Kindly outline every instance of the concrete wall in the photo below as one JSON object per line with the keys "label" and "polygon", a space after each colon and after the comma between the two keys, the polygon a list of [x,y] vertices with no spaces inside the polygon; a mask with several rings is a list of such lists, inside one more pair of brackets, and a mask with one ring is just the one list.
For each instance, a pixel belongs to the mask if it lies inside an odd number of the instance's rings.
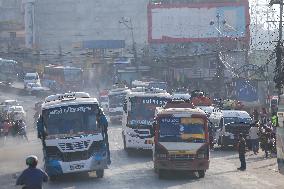
{"label": "concrete wall", "polygon": [[131,49],[132,40],[131,39],[131,32],[124,25],[119,23],[122,17],[131,18],[133,23],[134,31],[134,37],[139,48],[143,47],[147,42],[147,8],[148,0],[59,0],[36,0],[35,9],[35,16],[36,44],[39,49],[44,50],[58,50],[60,45],[63,51],[71,51],[74,44],[86,40],[126,40],[127,48]]}

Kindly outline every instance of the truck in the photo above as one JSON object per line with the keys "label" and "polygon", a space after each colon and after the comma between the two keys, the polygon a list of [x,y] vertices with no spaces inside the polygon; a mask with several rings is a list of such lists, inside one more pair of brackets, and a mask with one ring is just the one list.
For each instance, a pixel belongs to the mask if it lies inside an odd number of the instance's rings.
{"label": "truck", "polygon": [[159,174],[159,178],[163,178],[167,170],[168,171],[177,170],[182,171],[197,172],[200,178],[204,177],[207,169],[209,169],[209,143],[208,120],[204,111],[193,106],[191,102],[179,101],[171,101],[173,102],[168,102],[166,106],[162,108],[157,108],[154,125],[154,142],[153,153],[154,171]]}
{"label": "truck", "polygon": [[166,105],[167,102],[172,99],[172,96],[164,90],[160,89],[156,89],[150,88],[152,89],[142,88],[138,89],[136,88],[127,94],[124,106],[123,118],[122,123],[122,136],[124,148],[127,152],[131,149],[139,149],[148,150],[152,149],[153,143],[153,125],[156,107],[160,107]]}
{"label": "truck", "polygon": [[0,58],[0,68],[1,66],[0,73],[0,83],[5,85],[8,86],[12,84],[17,81],[18,77],[18,62],[17,62],[13,60],[9,60]]}
{"label": "truck", "polygon": [[100,107],[96,98],[92,98],[88,93],[82,92],[73,92],[61,94],[53,95],[46,97],[41,107],[42,111],[37,123],[38,137],[42,140],[44,163],[44,168],[52,180],[61,175],[70,173],[91,172],[95,171],[98,178],[102,178],[104,175],[104,169],[107,169],[110,162],[108,143],[107,126],[107,120]]}
{"label": "truck", "polygon": [[124,86],[115,86],[114,88],[110,90],[108,95],[109,103],[109,118],[111,123],[116,124],[120,124],[122,123],[123,111],[123,106],[127,93],[131,91],[126,87]]}
{"label": "truck", "polygon": [[226,147],[230,145],[235,146],[237,145],[238,138],[240,133],[242,133],[246,139],[248,139],[249,131],[251,127],[252,122],[252,118],[250,116],[246,111],[234,110],[221,110],[219,111],[213,111],[210,116],[209,119],[211,123],[215,123],[214,126],[216,129],[215,136],[215,140],[216,140],[218,145],[222,147]]}
{"label": "truck", "polygon": [[279,127],[276,128],[276,140],[277,156],[277,160],[279,172],[282,174],[284,174],[284,95],[280,95],[277,114],[278,119],[278,123]]}
{"label": "truck", "polygon": [[28,84],[36,84],[41,85],[39,74],[36,72],[34,73],[26,73],[24,77],[24,88],[26,89],[28,86]]}
{"label": "truck", "polygon": [[108,92],[107,90],[104,90],[100,92],[99,95],[99,101],[100,105],[103,109],[105,113],[108,113],[109,109],[109,105]]}

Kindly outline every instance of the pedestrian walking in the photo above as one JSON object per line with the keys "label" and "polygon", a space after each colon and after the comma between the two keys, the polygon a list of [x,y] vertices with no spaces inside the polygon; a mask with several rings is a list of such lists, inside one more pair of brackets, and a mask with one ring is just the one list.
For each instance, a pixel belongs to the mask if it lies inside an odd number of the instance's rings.
{"label": "pedestrian walking", "polygon": [[258,154],[259,148],[259,127],[257,123],[256,123],[254,124],[253,124],[249,131],[249,137],[251,142],[252,148],[252,150],[256,156],[257,152]]}
{"label": "pedestrian walking", "polygon": [[239,137],[238,147],[239,157],[241,164],[241,165],[238,169],[238,170],[245,171],[246,169],[246,161],[245,157],[246,149],[246,142],[244,137],[243,134],[240,134]]}
{"label": "pedestrian walking", "polygon": [[265,107],[263,107],[261,111],[261,122],[262,124],[266,124],[267,122],[267,112]]}
{"label": "pedestrian walking", "polygon": [[259,120],[259,113],[257,109],[254,109],[253,114],[253,118],[255,122],[258,122]]}

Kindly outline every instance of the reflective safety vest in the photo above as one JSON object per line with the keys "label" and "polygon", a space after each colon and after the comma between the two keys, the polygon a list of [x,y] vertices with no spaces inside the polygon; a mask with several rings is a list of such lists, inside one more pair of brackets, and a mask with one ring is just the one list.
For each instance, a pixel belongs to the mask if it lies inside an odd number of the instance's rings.
{"label": "reflective safety vest", "polygon": [[272,115],[271,121],[273,126],[277,126],[277,116],[275,114],[273,117]]}

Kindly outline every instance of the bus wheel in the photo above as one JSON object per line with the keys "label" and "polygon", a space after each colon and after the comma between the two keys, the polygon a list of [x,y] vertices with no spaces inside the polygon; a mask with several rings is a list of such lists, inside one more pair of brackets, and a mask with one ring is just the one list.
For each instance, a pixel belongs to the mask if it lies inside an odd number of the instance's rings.
{"label": "bus wheel", "polygon": [[104,176],[104,169],[100,170],[98,170],[97,169],[96,174],[98,178],[103,178]]}
{"label": "bus wheel", "polygon": [[204,178],[205,176],[205,170],[201,170],[197,172],[199,173],[198,174],[199,178]]}

